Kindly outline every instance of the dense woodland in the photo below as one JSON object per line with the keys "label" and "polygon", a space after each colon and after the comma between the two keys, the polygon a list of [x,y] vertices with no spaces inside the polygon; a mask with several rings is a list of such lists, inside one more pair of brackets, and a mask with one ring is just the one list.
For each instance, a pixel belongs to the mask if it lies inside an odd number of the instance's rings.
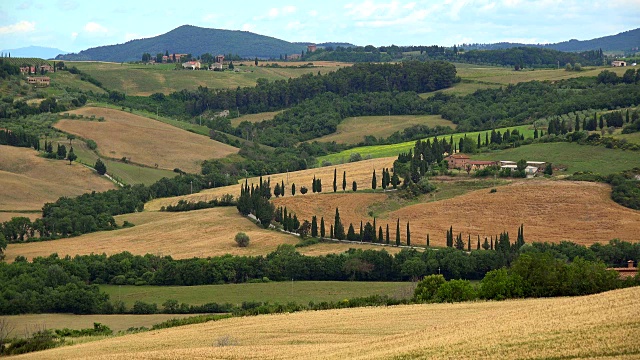
{"label": "dense woodland", "polygon": [[[530,284],[529,291],[514,297],[566,296],[587,294],[633,284],[632,280],[626,283],[617,280],[617,274],[604,271],[605,265],[622,266],[627,259],[640,260],[640,245],[613,240],[608,244],[596,244],[586,247],[568,242],[557,244],[537,243],[521,246],[519,250],[511,251],[512,247],[466,252],[451,248],[426,251],[404,250],[394,256],[383,250],[350,250],[345,253],[314,257],[299,254],[292,245],[283,245],[267,256],[246,257],[228,255],[203,259],[175,260],[168,256],[162,257],[149,254],[143,256],[135,255],[126,252],[109,256],[96,254],[62,258],[54,255],[29,262],[20,257],[12,264],[0,263],[0,314],[38,313],[42,312],[91,313],[116,313],[118,306],[92,284],[202,285],[206,284],[241,283],[257,279],[266,279],[283,281],[324,280],[396,281],[413,279],[440,273],[447,279],[483,279],[487,273],[510,264],[510,268]],[[571,264],[575,264],[576,272],[571,270]],[[568,287],[566,279],[573,279]]]}

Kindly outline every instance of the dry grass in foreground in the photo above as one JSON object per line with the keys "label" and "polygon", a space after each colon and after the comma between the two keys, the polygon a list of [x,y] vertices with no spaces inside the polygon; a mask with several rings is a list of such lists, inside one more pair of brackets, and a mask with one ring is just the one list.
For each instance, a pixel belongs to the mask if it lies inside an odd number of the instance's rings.
{"label": "dry grass in foreground", "polygon": [[[274,251],[281,244],[297,244],[300,238],[271,230],[264,230],[240,215],[235,207],[225,207],[178,213],[151,212],[123,215],[116,217],[119,224],[126,220],[136,225],[130,228],[86,234],[78,237],[49,241],[9,245],[5,253],[8,261],[13,261],[17,255],[22,255],[29,259],[40,256],[46,256],[57,252],[59,256],[98,253],[105,253],[109,255],[126,251],[139,255],[150,254],[165,256],[169,255],[176,259],[198,257],[221,256],[227,254],[247,256],[264,255]],[[379,249],[379,246],[367,245],[333,244],[328,243],[299,248],[299,252],[311,255],[322,255],[330,253],[340,253],[355,247],[366,249],[371,248]],[[237,232],[245,232],[252,240],[247,248],[239,248],[233,239]]]}
{"label": "dry grass in foreground", "polygon": [[590,296],[485,302],[357,308],[238,318],[119,337],[94,342],[29,354],[22,357],[36,359],[177,359],[188,358],[263,359],[495,359],[603,358],[628,359],[640,357],[640,343],[637,338],[640,327],[640,320],[637,315],[640,304],[640,286]]}
{"label": "dry grass in foreground", "polygon": [[98,151],[104,156],[109,158],[120,159],[124,157],[135,163],[153,167],[157,164],[158,168],[171,170],[178,168],[186,172],[199,173],[201,169],[200,163],[204,160],[223,157],[238,152],[237,148],[212,140],[204,136],[195,134],[152,119],[118,110],[92,107],[85,107],[69,113],[80,114],[87,118],[94,114],[96,118],[104,117],[105,121],[70,120],[66,119],[61,120],[54,126],[63,131],[89,139],[94,140],[98,145]]}
{"label": "dry grass in foreground", "polygon": [[[395,238],[396,220],[400,219],[401,240],[405,242],[406,222],[410,222],[412,244],[425,246],[426,234],[430,234],[430,245],[435,246],[445,246],[445,233],[452,225],[455,234],[462,232],[464,240],[470,233],[474,250],[478,234],[482,238],[496,235],[505,230],[514,235],[518,226],[524,224],[526,242],[558,242],[565,240],[588,246],[596,242],[607,242],[613,238],[634,242],[639,241],[640,225],[640,211],[625,208],[610,199],[610,186],[605,184],[582,182],[536,180],[526,180],[495,188],[497,193],[490,193],[490,189],[482,189],[441,201],[432,201],[433,199],[386,213],[379,217],[376,225],[384,227],[389,224],[392,242]],[[385,202],[386,196],[382,194],[352,194],[322,195],[279,199],[274,202],[279,205],[285,205],[301,219],[309,219],[314,215],[325,218],[327,230],[333,221],[336,207],[340,209],[341,218],[346,229],[351,222],[359,230],[360,221],[373,221],[367,214],[373,204]]]}
{"label": "dry grass in foreground", "polygon": [[102,192],[116,187],[108,179],[99,176],[89,169],[77,163],[69,166],[67,161],[45,159],[37,155],[37,151],[31,149],[0,145],[0,210],[40,210],[46,202],[53,202],[63,196],[74,196],[93,191]]}
{"label": "dry grass in foreground", "polygon": [[[286,194],[285,198],[291,196],[291,187],[292,183],[296,183],[296,200],[300,195],[300,187],[305,186],[308,190],[308,197],[312,192],[312,179],[315,177],[322,180],[323,193],[332,192],[333,177],[334,169],[337,169],[337,180],[339,192],[342,188],[342,181],[343,171],[346,171],[347,181],[347,190],[351,190],[353,181],[357,182],[359,190],[364,189],[371,189],[371,180],[373,171],[375,168],[379,183],[381,180],[381,168],[393,168],[393,162],[398,158],[388,157],[361,161],[357,162],[298,171],[288,173],[270,175],[271,181],[271,188],[274,189],[276,182],[280,183],[284,181],[286,189]],[[202,201],[208,201],[222,196],[226,194],[230,194],[236,197],[240,194],[241,185],[234,185],[206,190],[196,194],[177,197],[157,199],[149,202],[145,205],[145,210],[154,211],[158,211],[163,206],[175,204],[182,199],[193,202]],[[258,185],[260,178],[249,178],[248,183]]]}

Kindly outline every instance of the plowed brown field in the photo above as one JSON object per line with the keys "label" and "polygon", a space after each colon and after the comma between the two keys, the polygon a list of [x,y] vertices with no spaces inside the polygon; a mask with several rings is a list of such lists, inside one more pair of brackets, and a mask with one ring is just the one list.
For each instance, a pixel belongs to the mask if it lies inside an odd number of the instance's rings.
{"label": "plowed brown field", "polygon": [[[276,182],[280,183],[284,180],[286,191],[286,198],[291,196],[291,187],[292,183],[296,183],[296,199],[299,199],[301,186],[306,186],[309,192],[306,196],[312,195],[312,179],[315,177],[322,180],[323,193],[332,192],[334,168],[337,170],[337,184],[340,192],[342,189],[342,182],[343,172],[346,171],[347,181],[347,190],[350,191],[352,187],[352,182],[356,181],[358,185],[358,189],[371,189],[372,175],[375,168],[378,181],[378,186],[380,186],[382,168],[391,168],[394,161],[398,158],[388,157],[338,165],[292,172],[288,173],[271,175],[271,188],[274,189]],[[239,196],[241,187],[240,184],[206,190],[199,193],[190,195],[170,198],[157,199],[145,204],[145,210],[156,211],[162,207],[174,204],[183,199],[189,201],[208,201],[222,196],[226,194],[231,194],[235,197]],[[249,184],[259,184],[259,177],[248,179]]]}
{"label": "plowed brown field", "polygon": [[0,145],[0,210],[40,210],[46,202],[53,202],[63,196],[74,196],[93,191],[99,192],[115,188],[114,184],[107,179],[99,176],[91,170],[77,163],[71,165],[66,161],[45,159],[38,156],[36,151],[32,149]]}
{"label": "plowed brown field", "polygon": [[[606,242],[615,238],[635,242],[640,241],[640,212],[620,206],[610,199],[610,186],[598,183],[537,180],[529,180],[498,187],[496,193],[490,193],[488,189],[479,190],[450,199],[407,206],[379,217],[376,225],[385,227],[389,222],[392,239],[395,239],[396,220],[400,218],[401,240],[405,240],[406,224],[409,220],[413,245],[425,245],[426,234],[430,234],[431,246],[445,246],[445,232],[452,226],[455,234],[462,232],[464,239],[470,233],[474,247],[478,234],[482,238],[496,235],[507,229],[514,237],[520,224],[524,224],[525,240],[529,242],[558,242],[564,240],[586,245],[598,242]],[[373,203],[384,201],[385,194],[357,194],[318,195],[310,197],[276,199],[275,204],[285,205],[301,218],[310,218],[314,215],[330,220],[327,227],[333,222],[336,205],[339,209],[342,221],[346,227],[352,222],[358,231],[360,220],[373,221],[368,215],[368,209]]]}
{"label": "plowed brown field", "polygon": [[[272,230],[264,230],[240,215],[235,207],[226,207],[178,213],[154,212],[146,212],[116,216],[118,224],[126,220],[136,225],[130,228],[87,234],[77,237],[50,241],[19,244],[10,244],[6,250],[7,260],[12,261],[16,256],[21,255],[31,259],[38,256],[47,256],[55,252],[60,256],[81,254],[100,253],[112,254],[128,251],[134,254],[170,255],[175,258],[184,258],[218,256],[227,254],[238,255],[265,255],[273,251],[281,244],[297,244],[300,238]],[[299,248],[299,252],[312,255],[344,252],[350,248],[381,249],[377,245],[337,244],[328,243]],[[236,245],[234,238],[237,232],[244,232],[251,238],[250,247],[241,248]]]}
{"label": "plowed brown field", "polygon": [[159,168],[171,170],[176,168],[193,173],[199,173],[201,169],[201,162],[206,159],[221,158],[239,152],[237,148],[212,140],[204,136],[195,134],[152,119],[118,110],[92,107],[85,107],[69,113],[80,114],[89,117],[94,114],[96,118],[104,117],[105,121],[101,122],[95,121],[62,119],[54,126],[63,131],[89,139],[94,140],[98,145],[98,150],[102,155],[110,158],[119,159],[126,157],[135,163],[153,167],[157,164]]}
{"label": "plowed brown field", "polygon": [[637,338],[640,321],[637,316],[640,305],[640,286],[590,296],[447,304],[437,304],[358,308],[236,318],[118,337],[18,356],[25,359],[242,359],[559,359],[637,359],[640,352],[640,343]]}

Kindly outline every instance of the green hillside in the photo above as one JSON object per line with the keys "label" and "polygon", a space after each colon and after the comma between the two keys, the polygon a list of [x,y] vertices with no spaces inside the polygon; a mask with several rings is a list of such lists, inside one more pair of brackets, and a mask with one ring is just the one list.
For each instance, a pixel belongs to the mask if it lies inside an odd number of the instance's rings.
{"label": "green hillside", "polygon": [[204,28],[188,25],[184,25],[166,33],[152,38],[132,40],[122,44],[103,46],[84,50],[76,54],[59,55],[56,59],[65,60],[85,61],[92,60],[99,61],[124,62],[140,60],[143,53],[149,53],[153,55],[166,52],[191,54],[197,56],[205,53],[216,54],[237,54],[242,57],[277,58],[281,55],[290,54],[299,54],[307,47],[270,37],[256,34],[245,31],[238,31]]}

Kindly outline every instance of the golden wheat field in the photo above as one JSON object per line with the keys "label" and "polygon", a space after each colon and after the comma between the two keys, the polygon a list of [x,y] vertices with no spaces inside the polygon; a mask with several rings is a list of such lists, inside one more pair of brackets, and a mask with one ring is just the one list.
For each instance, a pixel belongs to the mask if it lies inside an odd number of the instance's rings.
{"label": "golden wheat field", "polygon": [[32,149],[0,145],[0,210],[40,210],[46,202],[53,202],[63,196],[74,196],[93,191],[99,192],[115,188],[114,184],[107,179],[99,176],[91,170],[77,163],[70,165],[67,161],[46,159],[38,156],[38,152]]}
{"label": "golden wheat field", "polygon": [[640,344],[637,337],[640,330],[640,319],[637,315],[640,304],[640,286],[590,296],[484,302],[373,307],[306,312],[227,319],[213,322],[130,335],[24,355],[16,358],[33,359],[182,359],[190,358],[245,359],[557,359],[563,358],[572,359],[636,359],[640,357]]}
{"label": "golden wheat field", "polygon": [[223,157],[238,152],[237,148],[212,140],[204,136],[198,135],[152,119],[118,110],[93,107],[85,107],[69,113],[82,115],[86,118],[93,115],[97,118],[104,117],[105,121],[70,120],[66,119],[61,120],[54,126],[58,129],[88,139],[94,140],[98,145],[98,151],[104,156],[115,159],[128,158],[131,162],[148,166],[171,170],[178,168],[186,172],[199,173],[201,169],[201,164],[203,160]]}
{"label": "golden wheat field", "polygon": [[[391,168],[396,157],[372,159],[356,162],[292,172],[288,173],[270,175],[272,191],[276,182],[280,183],[284,181],[286,190],[286,194],[285,198],[291,196],[291,187],[292,183],[296,183],[296,200],[300,192],[300,187],[305,186],[308,190],[308,195],[312,194],[312,180],[314,176],[322,181],[322,188],[324,193],[332,192],[334,168],[337,172],[337,185],[340,192],[342,188],[342,182],[343,172],[346,172],[347,182],[347,190],[351,190],[353,181],[357,181],[358,189],[371,189],[371,179],[374,168],[378,177],[378,182],[380,182],[382,168]],[[145,204],[145,210],[154,211],[160,210],[164,206],[175,204],[180,200],[193,201],[208,201],[222,196],[226,194],[230,194],[236,197],[239,196],[241,189],[241,184],[205,190],[196,194],[177,197],[158,199],[153,200]],[[260,179],[256,177],[247,179],[250,186],[252,184],[258,185]],[[263,180],[267,180],[266,176]]]}
{"label": "golden wheat field", "polygon": [[[410,222],[412,245],[424,245],[428,233],[431,246],[445,246],[445,234],[451,225],[455,234],[462,233],[465,240],[470,233],[474,249],[479,235],[483,238],[494,236],[505,230],[515,235],[518,225],[524,224],[525,240],[529,242],[557,242],[566,240],[585,245],[597,242],[607,242],[613,238],[634,242],[640,241],[640,211],[629,209],[615,203],[610,198],[610,189],[608,185],[596,183],[540,180],[518,181],[498,188],[496,193],[490,193],[488,189],[478,190],[446,200],[435,201],[429,196],[425,201],[382,214],[377,219],[377,226],[390,226],[391,239],[395,239],[396,220],[400,219],[401,240],[405,242],[406,222]],[[368,214],[372,206],[385,201],[387,195],[363,193],[347,194],[324,194],[312,196],[275,199],[275,204],[286,207],[301,219],[309,219],[314,215],[333,221],[336,206],[339,207],[341,217],[346,229],[351,222],[359,230],[360,221],[373,221]]]}
{"label": "golden wheat field", "polygon": [[26,217],[32,220],[32,221],[42,216],[40,212],[36,213],[32,212],[8,212],[0,211],[0,223],[11,220],[14,217]]}
{"label": "golden wheat field", "polygon": [[[273,230],[265,230],[240,215],[234,206],[176,213],[160,212],[146,212],[117,216],[116,219],[119,224],[126,220],[136,225],[134,227],[86,234],[82,236],[51,241],[19,244],[10,244],[5,251],[8,260],[13,261],[17,255],[22,255],[29,259],[40,256],[47,256],[56,252],[59,256],[98,253],[114,254],[126,251],[141,255],[150,254],[180,258],[219,256],[227,254],[247,256],[265,255],[275,250],[281,244],[297,244],[300,238]],[[366,249],[381,248],[373,245],[337,244],[326,243],[299,248],[300,253],[311,255],[322,255],[330,253],[340,253],[354,247]],[[250,246],[243,248],[237,246],[234,239],[237,232],[244,232],[251,238]]]}

